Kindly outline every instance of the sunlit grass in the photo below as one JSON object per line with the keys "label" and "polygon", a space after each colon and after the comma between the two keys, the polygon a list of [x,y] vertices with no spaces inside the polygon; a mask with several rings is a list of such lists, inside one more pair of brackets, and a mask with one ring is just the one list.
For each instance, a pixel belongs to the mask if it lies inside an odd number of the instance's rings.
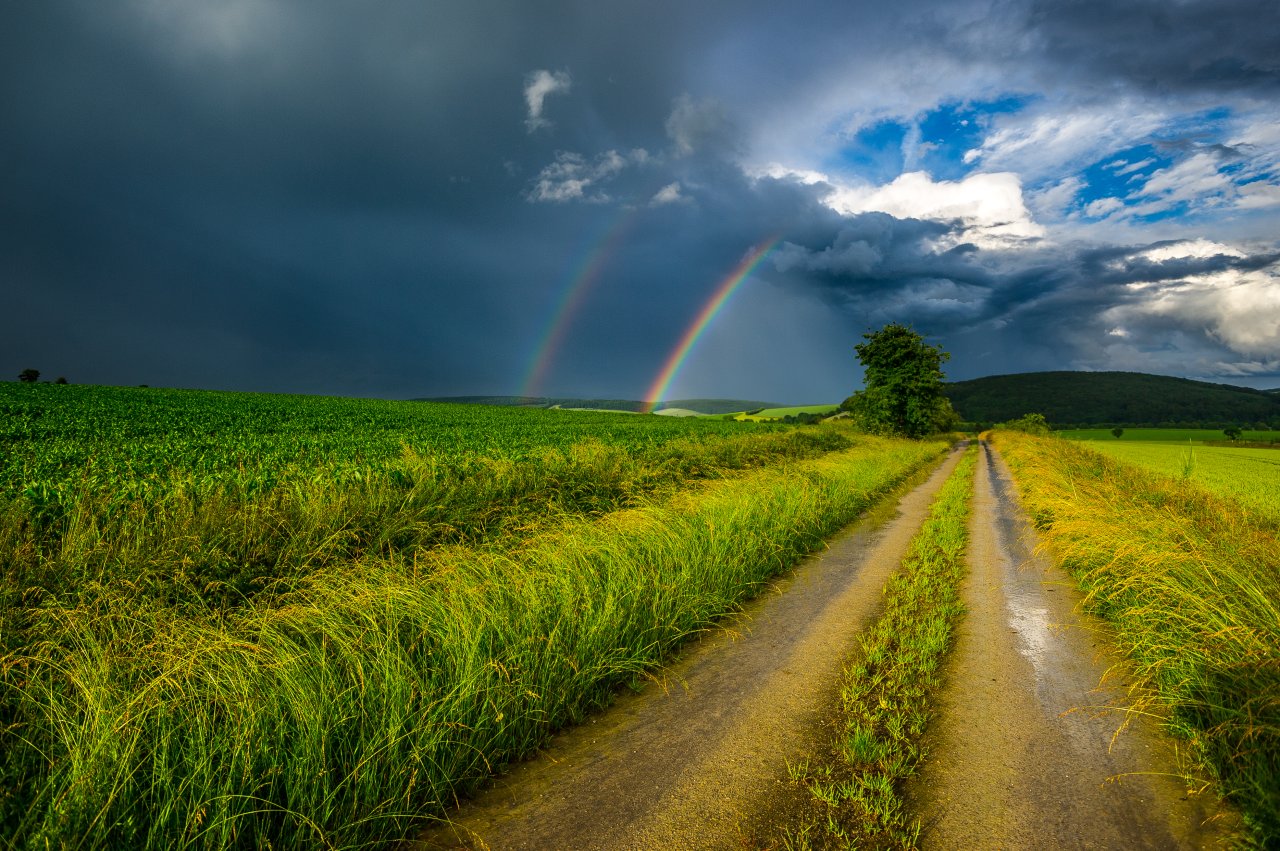
{"label": "sunlit grass", "polygon": [[203,617],[105,586],[89,602],[44,605],[29,628],[31,641],[4,659],[0,823],[17,848],[352,847],[401,839],[503,763],[525,754],[554,730],[607,701],[614,688],[642,676],[685,637],[704,629],[943,449],[945,444],[863,439],[857,448],[697,487],[594,518],[569,516],[502,546],[502,542],[366,555],[320,570],[261,600]]}
{"label": "sunlit grass", "polygon": [[1013,470],[1024,503],[1056,557],[1081,584],[1089,608],[1111,621],[1136,670],[1141,688],[1149,689],[1149,705],[1168,715],[1172,730],[1191,742],[1193,752],[1219,778],[1222,791],[1239,804],[1263,843],[1280,842],[1280,548],[1275,523],[1198,487],[1205,449],[1197,448],[1192,479],[1146,472],[1069,441],[1000,432],[994,437]]}

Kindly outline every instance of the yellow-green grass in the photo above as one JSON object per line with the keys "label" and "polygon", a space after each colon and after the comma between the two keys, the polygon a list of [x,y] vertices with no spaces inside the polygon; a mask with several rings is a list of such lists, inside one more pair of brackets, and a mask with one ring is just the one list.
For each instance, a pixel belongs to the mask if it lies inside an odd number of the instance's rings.
{"label": "yellow-green grass", "polygon": [[32,641],[2,662],[0,743],[0,830],[15,848],[349,848],[401,840],[499,766],[535,748],[553,731],[608,701],[613,689],[644,674],[686,637],[702,630],[867,507],[878,496],[945,449],[945,444],[860,438],[855,448],[696,486],[600,517],[564,516],[556,526],[481,547],[451,546],[364,556],[311,574],[272,598],[203,617],[104,588],[89,604],[46,601],[31,628]]}
{"label": "yellow-green grass", "polygon": [[937,496],[929,517],[913,540],[900,572],[886,584],[883,614],[860,637],[861,652],[845,671],[841,694],[841,727],[833,759],[815,758],[792,766],[792,777],[806,786],[810,795],[809,806],[796,823],[781,826],[781,836],[770,844],[790,849],[835,848],[914,848],[920,823],[907,812],[901,795],[903,782],[915,772],[923,757],[920,740],[929,719],[931,696],[939,686],[939,668],[952,644],[952,631],[964,611],[960,593],[977,446],[971,447]]}
{"label": "yellow-green grass", "polygon": [[1112,623],[1137,675],[1138,688],[1147,690],[1147,706],[1167,717],[1171,729],[1190,742],[1190,750],[1218,780],[1221,790],[1239,805],[1263,845],[1280,842],[1280,543],[1275,522],[1178,478],[1152,473],[1095,451],[1087,444],[999,431],[993,438],[1009,462],[1026,508],[1041,529],[1051,553],[1070,571],[1086,594],[1086,606]]}
{"label": "yellow-green grass", "polygon": [[1142,467],[1162,475],[1183,479],[1220,495],[1234,499],[1280,523],[1280,451],[1265,449],[1122,442],[1109,443],[1100,441],[1089,446],[1122,461]]}
{"label": "yellow-green grass", "polygon": [[[1185,445],[1189,441],[1200,443],[1208,441],[1224,441],[1228,439],[1222,429],[1143,428],[1125,428],[1120,438],[1116,438],[1108,427],[1095,429],[1074,429],[1055,432],[1056,436],[1076,440],[1094,440],[1102,442],[1171,442]],[[1280,431],[1243,429],[1239,440],[1246,442],[1256,442],[1263,443],[1280,442]]]}

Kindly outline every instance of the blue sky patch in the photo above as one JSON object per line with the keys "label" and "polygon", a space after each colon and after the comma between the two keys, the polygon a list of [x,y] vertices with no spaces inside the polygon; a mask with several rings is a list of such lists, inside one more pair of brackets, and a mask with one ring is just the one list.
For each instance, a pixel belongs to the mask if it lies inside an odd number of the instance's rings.
{"label": "blue sky patch", "polygon": [[936,180],[958,180],[970,173],[974,167],[963,162],[963,154],[981,144],[994,116],[1018,111],[1030,103],[1031,97],[1007,96],[989,101],[958,101],[946,103],[922,114],[916,119],[884,119],[859,130],[833,158],[823,165],[830,170],[880,184],[889,182],[906,171],[926,171]]}
{"label": "blue sky patch", "polygon": [[[1107,198],[1116,198],[1127,206],[1137,201],[1127,199],[1140,189],[1147,179],[1158,170],[1169,167],[1175,160],[1154,144],[1143,144],[1118,151],[1096,161],[1079,174],[1084,182],[1076,197],[1076,209],[1083,211],[1091,203]],[[1160,213],[1150,219],[1166,218],[1168,214]]]}

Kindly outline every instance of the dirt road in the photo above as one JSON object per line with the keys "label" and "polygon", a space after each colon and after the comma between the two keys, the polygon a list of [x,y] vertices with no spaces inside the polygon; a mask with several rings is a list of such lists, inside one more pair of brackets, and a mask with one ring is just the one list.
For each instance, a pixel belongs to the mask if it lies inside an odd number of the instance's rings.
{"label": "dirt road", "polygon": [[665,681],[624,697],[591,722],[560,735],[535,759],[517,766],[478,799],[452,815],[453,824],[428,834],[416,847],[423,849],[470,847],[501,849],[700,849],[741,847],[741,837],[767,812],[786,783],[786,760],[799,760],[812,751],[823,720],[837,698],[838,677],[862,627],[877,613],[885,580],[896,569],[935,494],[960,457],[955,453],[926,480],[899,500],[894,517],[870,517],[838,536],[826,551],[803,564],[720,630],[694,645],[667,671]]}
{"label": "dirt road", "polygon": [[1196,848],[1216,846],[1232,818],[1216,812],[1211,794],[1188,798],[1171,742],[1146,717],[1138,717],[1118,736],[1114,736],[1124,720],[1124,684],[1114,672],[1104,689],[1098,685],[1117,661],[1102,623],[1079,613],[1080,596],[1066,575],[1034,554],[1034,534],[1020,510],[1007,469],[992,450],[984,444],[970,525],[970,575],[963,590],[967,612],[946,666],[946,685],[927,736],[929,757],[909,789],[909,802],[922,819],[921,848],[976,848]]}

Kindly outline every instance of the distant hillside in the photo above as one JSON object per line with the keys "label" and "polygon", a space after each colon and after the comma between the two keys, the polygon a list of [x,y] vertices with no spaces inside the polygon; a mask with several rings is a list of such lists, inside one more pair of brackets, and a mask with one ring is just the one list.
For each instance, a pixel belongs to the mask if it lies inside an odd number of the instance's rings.
{"label": "distant hillside", "polygon": [[1144,425],[1174,424],[1189,426],[1221,427],[1232,424],[1280,421],[1280,393],[1172,377],[1128,372],[1068,372],[1062,371],[993,376],[948,384],[945,392],[962,418],[969,422],[990,423],[1005,421],[1031,412],[1042,413],[1054,425],[1098,425],[1103,424]]}
{"label": "distant hillside", "polygon": [[[562,397],[492,396],[423,397],[411,401],[421,401],[504,406],[580,408],[629,411],[641,411],[645,403],[639,400],[599,399]],[[763,408],[778,407],[778,403],[761,401],[726,399],[685,399],[664,401],[658,406],[659,410],[670,408],[686,409],[700,413],[716,415]]]}

